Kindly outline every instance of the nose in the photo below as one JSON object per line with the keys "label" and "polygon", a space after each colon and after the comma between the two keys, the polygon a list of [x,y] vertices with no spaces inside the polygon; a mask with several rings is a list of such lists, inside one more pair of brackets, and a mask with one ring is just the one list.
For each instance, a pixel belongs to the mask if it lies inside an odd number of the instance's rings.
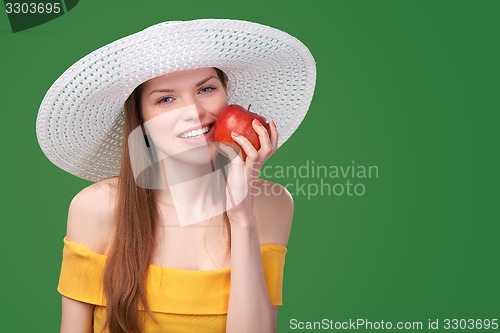
{"label": "nose", "polygon": [[186,121],[201,121],[201,120],[205,115],[207,111],[203,104],[199,102],[192,98],[188,99],[190,100],[186,100],[186,108],[185,112],[182,113],[182,119]]}

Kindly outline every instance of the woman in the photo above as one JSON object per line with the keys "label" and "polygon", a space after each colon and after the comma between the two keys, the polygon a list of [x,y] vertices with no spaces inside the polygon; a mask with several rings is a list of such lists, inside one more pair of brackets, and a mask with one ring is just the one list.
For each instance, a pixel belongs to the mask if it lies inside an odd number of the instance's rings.
{"label": "woman", "polygon": [[[63,295],[61,332],[272,332],[276,331],[277,311],[281,301],[284,258],[293,215],[293,199],[282,186],[258,178],[260,167],[295,130],[307,111],[313,94],[315,79],[314,60],[304,45],[284,32],[254,23],[230,20],[197,20],[185,22],[169,22],[157,25],[103,47],[77,62],[54,83],[42,103],[37,121],[37,134],[42,149],[54,164],[78,176],[96,182],[76,195],[70,204],[58,291]],[[232,138],[248,156],[244,161],[236,149],[213,142],[214,122],[228,103],[252,104],[255,110],[270,119],[270,133],[258,122],[251,123],[262,145],[257,151],[243,135],[232,133]]]}

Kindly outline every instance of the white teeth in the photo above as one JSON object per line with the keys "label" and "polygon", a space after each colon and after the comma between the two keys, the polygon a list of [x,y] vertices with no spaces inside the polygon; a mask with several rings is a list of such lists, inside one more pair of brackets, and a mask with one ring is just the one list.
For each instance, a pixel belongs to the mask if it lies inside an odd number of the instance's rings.
{"label": "white teeth", "polygon": [[190,131],[179,135],[180,138],[191,138],[201,136],[205,134],[210,130],[211,126],[206,126],[199,129]]}

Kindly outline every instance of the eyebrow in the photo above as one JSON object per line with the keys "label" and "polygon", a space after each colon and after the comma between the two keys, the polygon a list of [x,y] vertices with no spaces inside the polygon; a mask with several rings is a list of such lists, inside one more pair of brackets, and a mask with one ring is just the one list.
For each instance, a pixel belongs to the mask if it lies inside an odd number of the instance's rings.
{"label": "eyebrow", "polygon": [[[173,89],[156,89],[152,91],[147,95],[151,95],[155,93],[170,93],[176,91]],[[198,87],[202,85],[208,81],[214,78],[217,78],[217,76],[213,75],[210,76],[196,83],[195,86]]]}

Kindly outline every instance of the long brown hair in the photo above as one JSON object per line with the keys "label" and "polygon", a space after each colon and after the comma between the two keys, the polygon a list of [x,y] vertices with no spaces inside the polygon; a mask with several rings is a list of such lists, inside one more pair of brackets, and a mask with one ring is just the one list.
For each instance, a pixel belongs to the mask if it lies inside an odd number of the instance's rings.
{"label": "long brown hair", "polygon": [[[139,312],[138,307],[142,305],[147,314],[155,321],[153,314],[148,306],[146,292],[146,281],[149,265],[157,245],[156,236],[159,220],[159,213],[154,191],[137,186],[134,177],[130,161],[130,156],[128,144],[128,137],[133,130],[142,124],[142,120],[140,104],[141,96],[141,85],[134,90],[125,103],[124,108],[124,126],[122,147],[121,166],[118,184],[114,231],[104,271],[103,283],[106,299],[106,320],[103,330],[108,327],[110,333],[140,333],[143,323],[139,323]],[[226,252],[230,252],[230,225],[226,213],[223,213],[224,224],[229,246]],[[218,76],[225,90],[227,83],[227,75],[215,67]]]}

